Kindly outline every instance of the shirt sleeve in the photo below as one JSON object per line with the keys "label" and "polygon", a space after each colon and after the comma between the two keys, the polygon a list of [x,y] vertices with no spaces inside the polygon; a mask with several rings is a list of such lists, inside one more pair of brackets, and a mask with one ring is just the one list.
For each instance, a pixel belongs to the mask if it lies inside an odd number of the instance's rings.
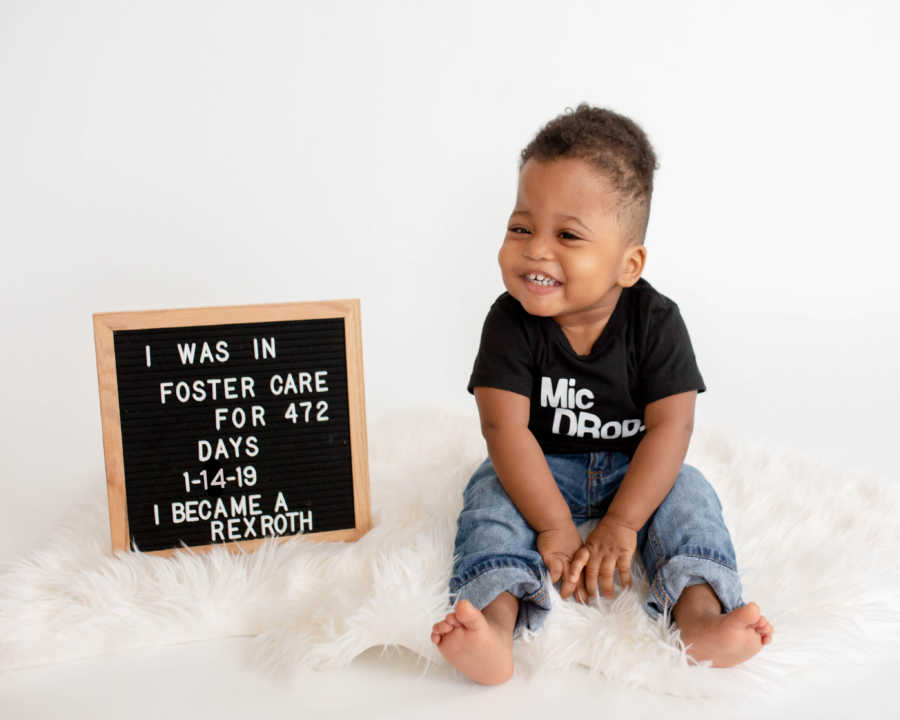
{"label": "shirt sleeve", "polygon": [[699,393],[706,390],[704,381],[697,365],[689,334],[678,307],[673,301],[663,306],[655,308],[651,314],[646,342],[646,349],[640,364],[640,373],[642,392],[645,404],[675,394],[695,390]]}
{"label": "shirt sleeve", "polygon": [[520,315],[510,303],[508,298],[501,296],[492,305],[487,315],[483,326],[479,348],[467,388],[469,393],[474,394],[474,388],[480,386],[497,388],[514,392],[530,397],[532,390],[533,373],[532,352],[525,326]]}

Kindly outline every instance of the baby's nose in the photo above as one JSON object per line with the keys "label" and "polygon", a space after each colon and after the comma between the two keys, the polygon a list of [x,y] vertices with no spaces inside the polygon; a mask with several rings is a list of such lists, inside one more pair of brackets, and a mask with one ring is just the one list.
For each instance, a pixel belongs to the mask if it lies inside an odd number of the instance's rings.
{"label": "baby's nose", "polygon": [[528,258],[533,260],[546,259],[552,255],[552,246],[548,239],[542,235],[538,234],[533,234],[523,246],[523,254]]}

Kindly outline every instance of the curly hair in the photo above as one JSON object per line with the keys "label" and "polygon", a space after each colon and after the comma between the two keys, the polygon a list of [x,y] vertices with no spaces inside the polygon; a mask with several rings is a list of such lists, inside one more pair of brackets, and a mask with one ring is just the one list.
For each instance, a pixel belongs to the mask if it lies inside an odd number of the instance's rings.
{"label": "curly hair", "polygon": [[648,222],[653,185],[653,174],[658,165],[655,153],[644,131],[632,120],[608,109],[594,107],[582,102],[573,110],[568,106],[564,112],[544,125],[533,139],[521,152],[519,167],[520,171],[528,159],[551,160],[562,157],[582,159],[594,166],[598,171],[608,178],[619,195],[618,218],[628,237],[628,241],[643,244]]}

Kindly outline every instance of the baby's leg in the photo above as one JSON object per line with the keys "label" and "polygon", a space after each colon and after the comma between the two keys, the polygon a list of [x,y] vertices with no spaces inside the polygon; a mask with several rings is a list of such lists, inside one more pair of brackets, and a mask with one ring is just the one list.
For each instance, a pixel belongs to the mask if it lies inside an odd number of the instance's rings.
{"label": "baby's leg", "polygon": [[549,591],[545,584],[546,568],[536,548],[536,535],[504,490],[489,458],[474,473],[463,493],[463,505],[458,520],[449,590],[456,609],[433,627],[431,637],[449,662],[471,678],[484,684],[499,684],[509,679],[513,672],[512,643],[518,626],[537,633],[550,609]]}
{"label": "baby's leg", "polygon": [[481,612],[466,599],[460,599],[454,612],[449,613],[444,620],[434,625],[431,637],[447,661],[474,681],[487,685],[497,685],[506,682],[513,674],[513,634],[519,607],[518,599],[505,590]]}
{"label": "baby's leg", "polygon": [[757,603],[744,604],[741,599],[741,584],[737,573],[734,549],[722,516],[721,504],[713,488],[696,468],[684,464],[674,485],[639,535],[642,556],[650,584],[650,593],[645,606],[652,616],[671,606],[672,617],[679,628],[688,653],[696,661],[711,660],[713,667],[730,667],[745,661],[760,651],[773,638],[773,627],[761,613]]}

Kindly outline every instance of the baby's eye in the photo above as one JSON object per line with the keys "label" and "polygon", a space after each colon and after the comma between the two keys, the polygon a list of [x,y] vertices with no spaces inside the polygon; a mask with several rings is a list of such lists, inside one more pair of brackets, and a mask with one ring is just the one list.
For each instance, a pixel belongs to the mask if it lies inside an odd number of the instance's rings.
{"label": "baby's eye", "polygon": [[517,233],[521,231],[523,233],[528,233],[527,229],[518,226],[509,228],[509,232]]}
{"label": "baby's eye", "polygon": [[559,234],[564,238],[562,239],[573,240],[578,240],[579,238],[575,235],[567,231],[563,231]]}

